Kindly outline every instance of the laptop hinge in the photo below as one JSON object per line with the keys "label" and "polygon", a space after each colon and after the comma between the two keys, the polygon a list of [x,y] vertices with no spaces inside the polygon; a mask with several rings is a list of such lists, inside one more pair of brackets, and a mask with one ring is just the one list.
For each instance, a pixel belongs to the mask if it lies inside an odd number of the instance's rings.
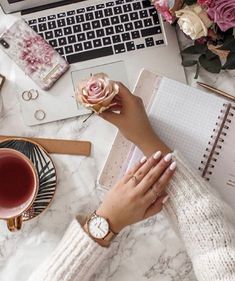
{"label": "laptop hinge", "polygon": [[27,9],[21,11],[21,15],[25,15],[40,11],[49,9],[58,7],[79,2],[86,1],[84,0],[66,0],[64,1],[59,1],[57,2],[44,5],[31,8]]}

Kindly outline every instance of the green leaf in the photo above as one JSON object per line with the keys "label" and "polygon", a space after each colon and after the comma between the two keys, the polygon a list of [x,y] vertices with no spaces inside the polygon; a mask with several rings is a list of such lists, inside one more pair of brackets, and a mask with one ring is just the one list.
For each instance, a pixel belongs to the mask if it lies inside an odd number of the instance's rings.
{"label": "green leaf", "polygon": [[204,54],[208,48],[207,47],[206,45],[192,45],[194,46],[190,46],[181,51],[181,54]]}
{"label": "green leaf", "polygon": [[230,52],[232,53],[228,53],[230,54],[228,55],[226,63],[223,65],[223,69],[235,69],[235,52]]}
{"label": "green leaf", "polygon": [[235,39],[231,39],[226,41],[225,42],[222,47],[218,48],[221,50],[230,50],[231,52],[235,52]]}
{"label": "green leaf", "polygon": [[196,3],[198,1],[196,0],[186,0],[184,1],[187,5],[191,5]]}
{"label": "green leaf", "polygon": [[194,78],[195,79],[197,79],[199,75],[199,73],[200,65],[198,61],[197,63],[196,72]]}
{"label": "green leaf", "polygon": [[184,60],[186,61],[182,61],[182,65],[185,67],[189,67],[194,65],[198,63],[197,62],[196,60]]}
{"label": "green leaf", "polygon": [[209,72],[214,73],[219,73],[222,67],[221,64],[221,60],[220,62],[219,56],[216,55],[214,58],[210,59],[209,60],[205,54],[202,54],[199,58],[200,65]]}

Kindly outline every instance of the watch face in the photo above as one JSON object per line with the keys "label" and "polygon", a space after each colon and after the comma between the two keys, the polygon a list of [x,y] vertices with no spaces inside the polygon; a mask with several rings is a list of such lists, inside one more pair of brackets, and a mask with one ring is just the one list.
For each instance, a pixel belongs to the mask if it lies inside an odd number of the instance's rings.
{"label": "watch face", "polygon": [[103,239],[109,232],[109,225],[106,219],[102,217],[98,216],[94,216],[96,217],[91,218],[89,222],[88,223],[88,229],[91,236],[98,239]]}

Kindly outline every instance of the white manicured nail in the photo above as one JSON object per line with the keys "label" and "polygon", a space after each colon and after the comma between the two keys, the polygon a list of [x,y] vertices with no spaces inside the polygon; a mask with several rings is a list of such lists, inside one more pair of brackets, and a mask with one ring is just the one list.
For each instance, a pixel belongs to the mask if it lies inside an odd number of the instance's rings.
{"label": "white manicured nail", "polygon": [[147,159],[147,157],[145,156],[143,156],[140,161],[141,164],[145,163]]}
{"label": "white manicured nail", "polygon": [[170,153],[168,153],[164,158],[165,161],[168,162],[172,159],[172,154]]}
{"label": "white manicured nail", "polygon": [[177,165],[175,161],[172,163],[171,164],[169,168],[172,172],[173,171],[175,170]]}
{"label": "white manicured nail", "polygon": [[157,160],[160,158],[162,153],[160,152],[162,151],[157,151],[153,156],[154,159]]}
{"label": "white manicured nail", "polygon": [[168,201],[169,197],[169,195],[168,195],[165,197],[164,198],[162,202],[162,204],[164,204]]}

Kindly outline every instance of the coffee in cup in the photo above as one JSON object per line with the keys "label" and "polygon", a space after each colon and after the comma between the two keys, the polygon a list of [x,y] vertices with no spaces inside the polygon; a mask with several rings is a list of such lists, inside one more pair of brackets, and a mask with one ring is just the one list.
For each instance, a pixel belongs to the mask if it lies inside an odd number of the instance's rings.
{"label": "coffee in cup", "polygon": [[35,168],[32,162],[22,153],[12,149],[5,148],[1,148],[0,151],[0,219],[6,220],[9,231],[15,231],[21,229],[22,223],[22,214],[31,207],[34,201],[38,191],[38,187],[39,183],[38,176]]}

